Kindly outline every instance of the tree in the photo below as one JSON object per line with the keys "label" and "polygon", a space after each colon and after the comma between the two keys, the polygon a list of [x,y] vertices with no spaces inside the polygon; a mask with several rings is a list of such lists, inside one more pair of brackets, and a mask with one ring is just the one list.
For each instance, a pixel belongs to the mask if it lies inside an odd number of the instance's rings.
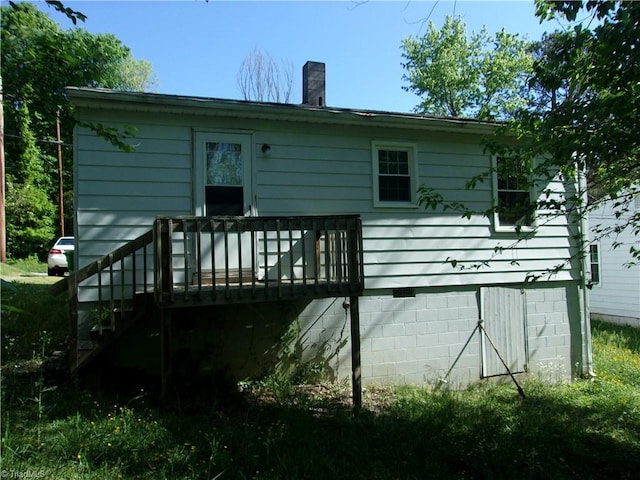
{"label": "tree", "polygon": [[[539,58],[535,61],[531,85],[548,92],[553,92],[551,103],[520,112],[511,124],[509,129],[526,140],[524,146],[528,155],[545,158],[538,173],[558,171],[570,176],[580,169],[587,172],[591,201],[581,209],[583,216],[602,202],[611,200],[624,210],[632,208],[630,202],[640,191],[640,140],[637,134],[640,123],[640,35],[640,3],[634,2],[591,1],[581,2],[537,0],[537,15],[544,21],[558,16],[571,23],[564,31],[557,31],[543,39]],[[600,231],[601,235],[616,234],[630,228],[636,235],[640,235],[640,212],[636,212],[610,229]],[[640,248],[632,246],[629,253],[640,261]],[[578,21],[578,14],[586,17]]]}
{"label": "tree", "polygon": [[239,70],[237,80],[244,100],[250,100],[264,102],[289,103],[291,100],[293,80],[293,64],[283,61],[277,62],[267,53],[255,49],[242,60]]}
{"label": "tree", "polygon": [[563,89],[564,97],[550,108],[523,112],[514,126],[536,135],[533,147],[547,146],[563,166],[574,156],[583,161],[597,183],[607,185],[606,194],[614,195],[638,183],[640,143],[637,133],[640,110],[640,52],[638,48],[640,44],[640,5],[636,2],[553,2],[539,1],[537,12],[540,17],[546,19],[554,15],[561,15],[574,22],[582,8],[598,26],[591,29],[584,26],[584,21],[563,32],[556,32],[554,43],[543,49],[543,55],[535,64],[533,82],[548,90]]}
{"label": "tree", "polygon": [[16,114],[16,124],[18,134],[15,139],[15,144],[21,153],[14,169],[15,173],[7,176],[6,207],[6,216],[11,219],[7,228],[7,248],[18,258],[28,257],[35,252],[44,252],[48,243],[55,234],[53,218],[55,214],[54,204],[48,199],[47,192],[51,186],[52,180],[46,173],[41,157],[41,153],[37,147],[35,139],[30,127],[30,115],[27,107],[23,106]]}
{"label": "tree", "polygon": [[463,116],[488,120],[509,118],[517,109],[526,105],[527,79],[531,72],[532,56],[529,51],[529,44],[514,34],[505,33],[504,29],[491,38],[485,29],[468,37],[465,22],[459,17],[447,16],[444,24],[439,31],[431,21],[425,35],[419,38],[409,37],[402,42],[403,58],[407,60],[403,65],[407,72],[402,78],[410,83],[405,89],[424,97],[416,110],[421,113],[449,116]]}
{"label": "tree", "polygon": [[[7,244],[15,249],[10,252],[15,256],[19,252],[14,248],[20,243],[20,255],[27,251],[40,253],[44,251],[43,247],[53,239],[56,231],[49,229],[48,239],[31,221],[55,225],[55,210],[39,210],[41,215],[46,211],[51,218],[18,215],[15,206],[31,204],[24,198],[31,196],[32,204],[40,204],[45,197],[52,206],[58,203],[56,148],[56,116],[59,111],[61,122],[61,138],[64,143],[63,160],[64,191],[71,191],[73,185],[71,144],[74,122],[72,110],[66,99],[65,88],[69,85],[111,88],[125,90],[145,90],[153,87],[154,81],[150,64],[142,60],[135,60],[128,49],[114,35],[95,35],[79,28],[64,30],[31,3],[22,2],[0,7],[2,22],[1,39],[2,43],[1,64],[5,142],[6,181],[12,187],[7,189],[7,223],[13,227],[7,234]],[[63,6],[60,2],[47,2],[68,16],[83,20],[84,16]],[[38,164],[41,171],[37,181],[26,169]],[[31,242],[24,236],[37,231]],[[21,232],[20,241],[16,243],[16,232]],[[20,197],[11,198],[20,191]]]}
{"label": "tree", "polygon": [[[566,28],[544,36],[534,49],[535,59],[529,86],[537,92],[536,101],[516,112],[500,132],[519,139],[517,147],[494,139],[486,143],[491,153],[514,162],[525,162],[528,166],[528,188],[540,190],[543,195],[529,206],[530,211],[544,210],[547,221],[564,216],[570,225],[576,225],[604,201],[612,201],[618,209],[619,223],[609,228],[594,228],[596,235],[593,241],[604,235],[616,235],[628,229],[640,237],[640,211],[633,209],[633,201],[640,193],[640,139],[638,135],[640,116],[640,7],[638,2],[589,1],[583,2],[537,0],[537,16],[542,20],[556,18],[569,23]],[[423,186],[421,190],[421,203],[426,206],[457,211],[468,218],[475,212],[460,203],[444,202],[437,191]],[[576,191],[567,190],[563,197],[555,195],[545,186],[559,179],[571,184],[577,176],[587,174],[589,194],[583,182]],[[493,172],[486,172],[468,180],[467,187],[471,188],[488,179]],[[579,248],[575,258],[588,254],[589,242],[575,238]],[[640,246],[630,246],[631,260],[627,265],[640,261]],[[494,215],[499,207],[494,205],[481,214]],[[550,276],[563,265],[559,265],[547,272]],[[528,236],[520,231],[521,236],[512,246]],[[564,259],[565,265],[573,259]]]}

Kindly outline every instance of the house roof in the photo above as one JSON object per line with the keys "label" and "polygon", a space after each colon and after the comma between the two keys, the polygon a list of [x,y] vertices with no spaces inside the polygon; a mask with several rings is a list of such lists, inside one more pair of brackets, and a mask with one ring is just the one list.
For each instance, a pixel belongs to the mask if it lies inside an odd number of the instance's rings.
{"label": "house roof", "polygon": [[153,93],[129,92],[97,88],[75,87],[68,87],[66,91],[69,98],[75,106],[83,108],[144,112],[182,113],[221,116],[343,125],[369,126],[418,129],[493,134],[502,123],[483,121],[474,119],[393,112],[330,107],[323,107],[301,104],[286,104],[175,95]]}

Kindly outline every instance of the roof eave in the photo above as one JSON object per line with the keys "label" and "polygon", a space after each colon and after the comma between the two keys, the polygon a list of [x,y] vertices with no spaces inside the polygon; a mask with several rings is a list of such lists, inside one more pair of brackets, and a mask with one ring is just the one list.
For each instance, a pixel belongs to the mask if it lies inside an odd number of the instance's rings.
{"label": "roof eave", "polygon": [[418,129],[475,133],[480,134],[494,134],[500,123],[458,118],[439,117],[413,114],[328,107],[318,107],[307,105],[267,103],[223,99],[121,91],[90,88],[67,87],[67,96],[76,107],[137,112],[191,114],[272,120],[291,121],[324,124]]}

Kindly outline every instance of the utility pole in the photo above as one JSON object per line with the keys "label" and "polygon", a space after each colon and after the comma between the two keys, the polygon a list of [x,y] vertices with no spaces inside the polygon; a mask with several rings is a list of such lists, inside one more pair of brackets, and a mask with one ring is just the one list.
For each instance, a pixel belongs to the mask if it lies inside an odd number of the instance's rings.
{"label": "utility pole", "polygon": [[4,130],[3,107],[3,94],[2,79],[0,75],[0,263],[6,263],[6,228],[5,205],[5,170],[4,147]]}
{"label": "utility pole", "polygon": [[60,232],[60,237],[65,236],[64,221],[64,212],[63,189],[63,177],[62,154],[62,146],[60,130],[60,110],[58,109],[56,113],[56,135],[58,167],[59,195],[59,210]]}

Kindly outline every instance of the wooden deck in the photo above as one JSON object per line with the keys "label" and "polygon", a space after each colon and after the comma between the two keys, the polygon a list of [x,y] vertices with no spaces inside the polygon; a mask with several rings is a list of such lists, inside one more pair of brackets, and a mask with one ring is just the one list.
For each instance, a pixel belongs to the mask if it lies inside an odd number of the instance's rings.
{"label": "wooden deck", "polygon": [[[364,290],[364,275],[361,220],[357,216],[229,217],[157,217],[150,231],[74,272],[63,285],[69,292],[71,369],[76,371],[81,363],[98,354],[111,341],[121,335],[154,304],[162,312],[161,328],[163,387],[171,381],[170,362],[167,358],[168,330],[173,309],[231,304],[297,300],[344,296],[350,298],[354,397],[354,407],[359,408],[361,398],[358,297]],[[87,345],[87,339],[78,340],[78,308],[82,306],[102,313],[103,317],[95,332],[92,352],[80,351],[78,345]],[[96,344],[95,338],[104,339]]]}

